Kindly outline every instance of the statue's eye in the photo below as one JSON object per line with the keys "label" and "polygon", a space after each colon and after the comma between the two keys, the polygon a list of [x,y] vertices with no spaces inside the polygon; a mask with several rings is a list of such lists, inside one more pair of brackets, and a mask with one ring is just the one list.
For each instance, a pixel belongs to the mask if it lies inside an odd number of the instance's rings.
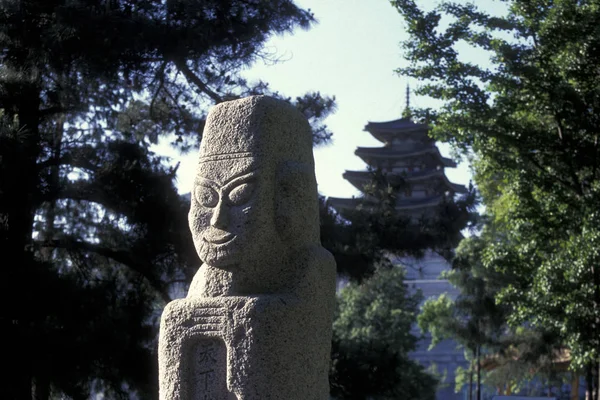
{"label": "statue's eye", "polygon": [[219,196],[217,192],[213,189],[206,186],[198,185],[195,192],[196,199],[201,205],[205,207],[212,208],[217,205],[219,200]]}
{"label": "statue's eye", "polygon": [[229,192],[228,197],[230,203],[235,206],[239,206],[244,204],[249,201],[254,189],[254,183],[244,183],[234,188]]}

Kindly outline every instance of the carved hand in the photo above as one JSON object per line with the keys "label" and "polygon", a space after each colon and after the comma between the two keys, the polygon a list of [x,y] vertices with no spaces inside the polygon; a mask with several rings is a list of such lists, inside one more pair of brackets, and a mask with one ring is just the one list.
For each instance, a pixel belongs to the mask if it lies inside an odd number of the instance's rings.
{"label": "carved hand", "polygon": [[212,299],[179,299],[169,303],[165,309],[165,313],[168,313],[170,319],[174,319],[178,321],[177,326],[185,331],[184,336],[202,336],[224,338],[231,329],[231,322],[232,318],[231,314],[224,305],[220,304]]}

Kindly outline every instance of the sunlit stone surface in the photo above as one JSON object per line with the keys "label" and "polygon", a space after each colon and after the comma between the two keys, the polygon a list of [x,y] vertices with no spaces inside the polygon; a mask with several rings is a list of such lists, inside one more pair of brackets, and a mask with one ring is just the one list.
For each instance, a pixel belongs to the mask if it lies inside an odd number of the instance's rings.
{"label": "sunlit stone surface", "polygon": [[328,370],[330,354],[332,316],[335,299],[335,266],[332,255],[320,246],[317,194],[310,127],[302,114],[284,102],[262,95],[216,105],[210,112],[204,132],[189,214],[189,222],[197,252],[203,263],[192,282],[187,298],[168,303],[162,315],[159,348],[160,398],[164,400],[329,399]]}

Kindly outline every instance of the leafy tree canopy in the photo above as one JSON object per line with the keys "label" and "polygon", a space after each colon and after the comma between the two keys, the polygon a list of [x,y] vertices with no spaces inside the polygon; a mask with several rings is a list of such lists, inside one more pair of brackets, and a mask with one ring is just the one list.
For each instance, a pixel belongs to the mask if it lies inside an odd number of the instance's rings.
{"label": "leafy tree canopy", "polygon": [[[87,398],[92,390],[104,391],[108,396],[128,398],[133,389],[146,399],[157,396],[154,355],[155,321],[165,301],[171,297],[175,282],[188,282],[198,264],[187,230],[186,202],[177,195],[173,182],[177,170],[150,150],[150,145],[165,137],[184,152],[199,143],[208,105],[247,95],[263,93],[281,97],[262,82],[248,83],[239,75],[242,69],[258,59],[272,56],[262,48],[269,36],[311,26],[315,17],[289,0],[263,2],[172,0],[167,1],[99,0],[8,0],[0,3],[0,241],[5,264],[2,288],[1,328],[10,343],[5,362],[12,367],[2,382],[1,398],[22,399],[65,395],[77,399]],[[331,134],[321,122],[334,107],[333,99],[310,93],[290,101],[306,115],[314,129],[315,144],[326,141]]]}
{"label": "leafy tree canopy", "polygon": [[476,192],[471,184],[466,194],[455,199],[451,196],[445,196],[442,202],[429,213],[416,218],[400,213],[396,209],[398,197],[403,193],[411,190],[410,184],[402,176],[377,170],[371,170],[371,181],[363,187],[363,196],[359,199],[356,209],[336,212],[323,203],[321,210],[322,244],[335,255],[340,274],[358,282],[372,274],[376,268],[386,265],[390,267],[389,256],[409,256],[421,258],[427,250],[434,250],[446,258],[451,260],[456,244],[463,238],[461,231],[475,226],[476,218],[475,208],[477,204]]}
{"label": "leafy tree canopy", "polygon": [[375,274],[361,284],[352,283],[340,291],[337,312],[333,327],[332,366],[330,377],[332,397],[342,399],[434,399],[437,382],[435,378],[427,373],[422,367],[408,357],[408,353],[415,349],[417,339],[411,332],[411,327],[415,322],[421,295],[417,293],[410,293],[403,281],[405,272],[400,268],[376,270]]}
{"label": "leafy tree canopy", "polygon": [[[465,152],[472,151],[474,176],[494,225],[494,234],[482,256],[483,264],[511,275],[515,279],[500,292],[499,299],[511,305],[510,321],[515,324],[529,323],[558,333],[572,351],[574,368],[596,364],[599,356],[600,320],[599,222],[600,184],[598,144],[600,93],[598,73],[600,39],[600,2],[593,0],[574,1],[522,0],[504,1],[508,12],[500,16],[487,14],[474,4],[443,1],[433,10],[425,12],[412,0],[394,0],[393,4],[405,19],[410,37],[404,44],[408,66],[398,71],[424,82],[417,92],[441,101],[443,105],[437,110],[415,110],[416,114],[430,117],[436,138],[450,142]],[[488,66],[465,61],[458,52],[459,46],[469,46],[475,51],[490,58]]]}

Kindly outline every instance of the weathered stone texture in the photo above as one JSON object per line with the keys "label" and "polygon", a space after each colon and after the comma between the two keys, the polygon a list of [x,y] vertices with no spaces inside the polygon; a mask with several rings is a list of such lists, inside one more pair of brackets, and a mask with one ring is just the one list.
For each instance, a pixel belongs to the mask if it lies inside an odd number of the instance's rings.
{"label": "weathered stone texture", "polygon": [[203,263],[193,280],[187,297],[168,304],[162,315],[159,350],[160,398],[164,400],[194,400],[198,399],[239,400],[277,399],[304,400],[329,398],[328,372],[330,353],[332,315],[335,301],[335,266],[332,256],[320,246],[317,195],[310,128],[304,116],[286,103],[264,96],[256,96],[217,105],[210,112],[204,132],[189,216],[190,226],[197,251]]}

